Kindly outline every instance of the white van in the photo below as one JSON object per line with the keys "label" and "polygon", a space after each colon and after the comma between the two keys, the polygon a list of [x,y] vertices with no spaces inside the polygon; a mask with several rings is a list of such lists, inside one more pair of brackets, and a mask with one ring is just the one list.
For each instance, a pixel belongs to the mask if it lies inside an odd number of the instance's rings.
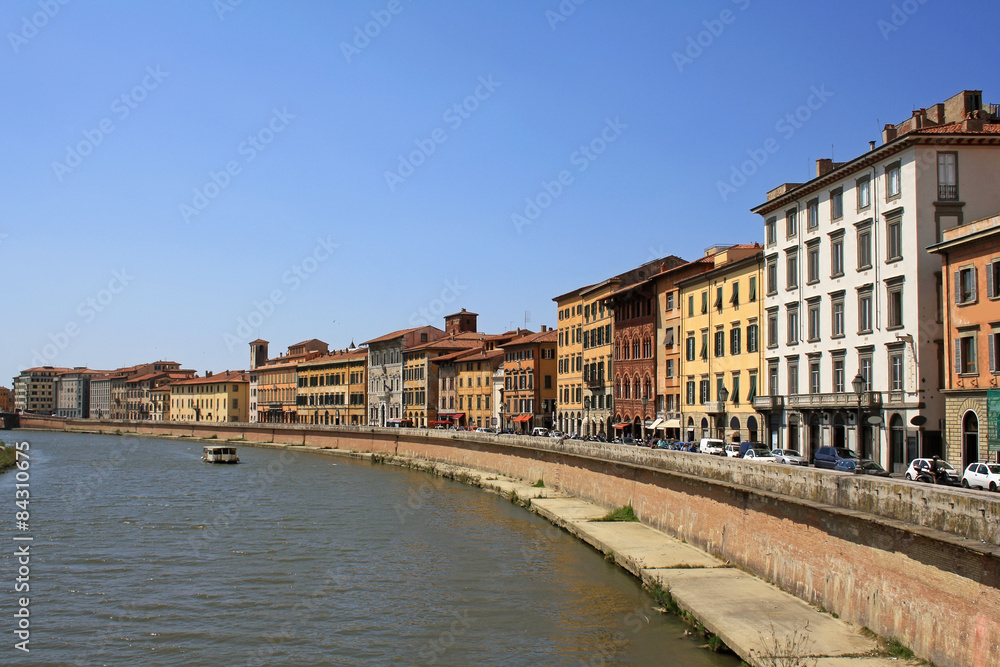
{"label": "white van", "polygon": [[701,438],[699,446],[699,452],[707,454],[723,455],[725,450],[724,449],[725,444],[723,440],[719,439],[705,438]]}
{"label": "white van", "polygon": [[539,427],[534,427],[531,434],[533,436],[546,437],[549,435],[549,431],[547,428]]}

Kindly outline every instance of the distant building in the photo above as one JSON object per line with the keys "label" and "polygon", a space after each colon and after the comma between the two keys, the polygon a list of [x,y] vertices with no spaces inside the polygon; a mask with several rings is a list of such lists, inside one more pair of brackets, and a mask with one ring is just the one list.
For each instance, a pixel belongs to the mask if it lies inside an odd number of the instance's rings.
{"label": "distant building", "polygon": [[14,409],[14,402],[13,393],[11,389],[4,387],[0,387],[0,411],[12,412]]}
{"label": "distant building", "polygon": [[55,414],[56,408],[56,380],[59,374],[73,369],[60,367],[44,366],[23,370],[14,380],[14,406],[16,410],[46,414]]}
{"label": "distant building", "polygon": [[367,411],[366,396],[366,376],[367,350],[359,348],[331,352],[300,363],[297,371],[298,383],[297,406],[300,423],[328,425],[364,425]]}
{"label": "distant building", "polygon": [[942,257],[945,307],[943,312],[946,351],[945,364],[945,458],[964,469],[969,463],[990,460],[1000,462],[1000,214],[943,231],[943,240],[928,249]]}
{"label": "distant building", "polygon": [[106,374],[106,371],[92,370],[84,368],[77,368],[61,372],[56,378],[56,414],[61,417],[72,418],[88,418],[90,414],[90,383],[92,378]]}
{"label": "distant building", "polygon": [[[267,358],[269,342],[260,339],[250,342],[251,354],[251,374],[257,374],[257,421],[264,423],[295,423],[299,422],[298,409],[298,364],[314,359],[329,352],[328,344],[317,339],[312,339],[289,346],[287,354],[271,359]],[[248,375],[248,393],[250,380]]]}
{"label": "distant building", "polygon": [[365,342],[368,349],[368,423],[372,425],[384,426],[390,421],[401,422],[404,418],[403,370],[404,362],[404,351],[416,346],[440,339],[446,335],[444,331],[432,326],[423,326],[393,332]]}
{"label": "distant building", "polygon": [[558,331],[542,325],[542,331],[515,338],[504,345],[504,427],[518,432],[529,433],[535,427],[553,428],[556,416],[557,374],[557,363]]}
{"label": "distant building", "polygon": [[170,384],[170,405],[169,412],[172,420],[190,422],[247,422],[249,402],[248,403],[249,380],[246,371],[228,371],[217,374],[209,373],[204,377],[177,381]]}

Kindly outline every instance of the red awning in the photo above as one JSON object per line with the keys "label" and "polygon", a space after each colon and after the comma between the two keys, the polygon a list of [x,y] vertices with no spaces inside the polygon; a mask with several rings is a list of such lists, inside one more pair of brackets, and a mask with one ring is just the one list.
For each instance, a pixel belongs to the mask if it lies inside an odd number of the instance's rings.
{"label": "red awning", "polygon": [[514,417],[512,421],[516,423],[521,423],[530,421],[534,415],[529,414],[521,415]]}
{"label": "red awning", "polygon": [[452,421],[448,420],[430,420],[429,423],[431,425],[452,425],[453,423]]}
{"label": "red awning", "polygon": [[614,429],[623,429],[631,425],[632,424],[625,422],[627,423],[623,423],[615,424],[613,426]]}
{"label": "red awning", "polygon": [[439,413],[439,418],[446,419],[455,420],[462,419],[466,413],[463,412],[459,412],[455,413]]}

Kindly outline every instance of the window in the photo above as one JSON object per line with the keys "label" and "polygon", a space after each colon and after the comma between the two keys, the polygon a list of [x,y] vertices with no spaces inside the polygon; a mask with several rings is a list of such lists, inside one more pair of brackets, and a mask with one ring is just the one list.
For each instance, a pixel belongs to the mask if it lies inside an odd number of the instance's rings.
{"label": "window", "polygon": [[958,201],[957,170],[957,154],[952,152],[943,152],[937,154],[938,172],[938,200],[943,201]]}
{"label": "window", "polygon": [[978,373],[976,349],[977,347],[977,340],[976,331],[960,334],[960,337],[955,340],[955,368],[957,373],[974,375]]}
{"label": "window", "polygon": [[735,405],[740,405],[740,379],[739,372],[734,372],[732,379],[732,390],[730,393],[730,401]]}
{"label": "window", "polygon": [[890,387],[890,391],[903,391],[903,352],[900,350],[894,350],[889,352]]}
{"label": "window", "polygon": [[859,271],[871,268],[872,264],[871,235],[871,228],[870,223],[857,226],[858,263],[857,267]]}
{"label": "window", "polygon": [[809,364],[809,389],[811,394],[815,395],[820,393],[821,387],[820,383],[821,379],[820,368],[820,360],[818,359],[810,359]]}
{"label": "window", "polygon": [[996,259],[986,266],[987,286],[987,298],[992,299],[1000,298],[1000,259]]}
{"label": "window", "polygon": [[673,292],[668,292],[665,297],[665,310],[670,311],[674,310],[674,296]]}
{"label": "window", "polygon": [[717,311],[721,312],[723,308],[723,287],[719,285],[716,289],[716,293],[717,292],[715,301],[714,306]]}
{"label": "window", "polygon": [[818,216],[818,199],[812,199],[807,204],[807,228],[810,230],[817,228],[819,223]]}
{"label": "window", "polygon": [[843,188],[838,188],[830,192],[830,202],[831,220],[837,220],[843,217]]}
{"label": "window", "polygon": [[1000,374],[1000,329],[995,327],[993,332],[987,336],[989,365],[989,371],[994,374]]}
{"label": "window", "polygon": [[832,296],[831,319],[831,336],[836,338],[845,336],[844,308],[844,293],[840,292]]}
{"label": "window", "polygon": [[901,194],[901,184],[900,163],[897,162],[885,168],[886,180],[886,196],[887,200],[898,198]]}
{"label": "window", "polygon": [[688,302],[688,310],[689,316],[694,316],[694,298],[693,294],[689,295]]}
{"label": "window", "polygon": [[837,393],[843,393],[845,390],[845,361],[843,356],[832,358],[833,384],[833,391]]}
{"label": "window", "polygon": [[776,309],[768,311],[767,316],[767,344],[769,348],[774,348],[778,346],[778,314]]}
{"label": "window", "polygon": [[820,300],[816,299],[808,303],[808,341],[817,341],[820,337]]}
{"label": "window", "polygon": [[858,333],[861,334],[871,333],[872,329],[872,291],[870,286],[858,290]]}
{"label": "window", "polygon": [[799,319],[798,304],[790,304],[786,306],[787,310],[787,344],[791,345],[798,343]]}
{"label": "window", "polygon": [[766,268],[766,295],[773,295],[777,293],[777,257],[775,256],[767,259]]}
{"label": "window", "polygon": [[734,307],[739,305],[739,281],[734,281],[732,285],[732,292],[730,302]]}
{"label": "window", "polygon": [[891,330],[903,327],[903,279],[897,279],[890,281],[886,281],[887,297],[887,328]]}
{"label": "window", "polygon": [[759,325],[755,323],[747,325],[747,332],[746,336],[747,344],[747,353],[755,353],[758,351],[759,339]]}
{"label": "window", "polygon": [[705,361],[708,357],[708,335],[707,331],[701,333],[701,345],[700,358]]}
{"label": "window", "polygon": [[749,386],[747,394],[747,402],[752,404],[757,395],[757,376],[756,372],[751,371],[749,377]]}
{"label": "window", "polygon": [[723,330],[719,330],[715,332],[714,339],[714,357],[722,357],[725,353],[725,334]]}
{"label": "window", "polygon": [[955,272],[955,300],[957,304],[968,304],[976,302],[977,271],[975,267],[967,267]]}
{"label": "window", "polygon": [[[756,302],[757,298],[757,276],[750,276],[749,281],[748,298],[749,302]],[[996,264],[999,277],[1000,275],[1000,260]],[[1000,280],[993,282],[1000,287]]]}
{"label": "window", "polygon": [[871,203],[870,194],[870,177],[865,177],[856,181],[857,203],[857,207],[859,211],[869,208]]}
{"label": "window", "polygon": [[798,274],[797,253],[797,249],[794,249],[786,251],[786,289],[794,289],[798,287]]}
{"label": "window", "polygon": [[786,213],[786,235],[789,239],[797,235],[797,213],[796,209],[789,209]]}
{"label": "window", "polygon": [[770,363],[768,369],[768,394],[771,396],[779,396],[778,378],[778,367],[777,363]]}
{"label": "window", "polygon": [[710,399],[710,383],[708,379],[703,379],[700,381],[699,392],[699,402],[703,404],[707,403]]}
{"label": "window", "polygon": [[886,220],[886,234],[887,262],[894,262],[902,259],[902,218],[897,216]]}
{"label": "window", "polygon": [[776,218],[772,217],[767,220],[765,224],[766,239],[767,245],[774,245],[776,242]]}
{"label": "window", "polygon": [[834,278],[844,275],[844,235],[843,230],[839,230],[838,233],[831,235],[831,277]]}
{"label": "window", "polygon": [[741,330],[738,326],[732,328],[730,332],[730,355],[739,355],[741,352]]}
{"label": "window", "polygon": [[872,356],[870,352],[859,353],[859,373],[864,380],[863,391],[868,392],[872,391]]}
{"label": "window", "polygon": [[788,395],[794,395],[799,393],[798,387],[799,364],[798,359],[790,359],[787,364],[788,380]]}
{"label": "window", "polygon": [[686,361],[695,361],[695,341],[694,334],[692,333],[687,336],[685,343],[686,345]]}
{"label": "window", "polygon": [[695,381],[688,381],[686,384],[686,401],[688,405],[695,405]]}
{"label": "window", "polygon": [[806,250],[807,254],[807,284],[812,284],[819,281],[819,258],[820,250],[818,240],[809,243]]}
{"label": "window", "polygon": [[701,294],[702,299],[701,300],[701,313],[705,315],[708,311],[708,290],[703,290]]}
{"label": "window", "polygon": [[666,362],[666,378],[674,378],[674,359],[667,359]]}

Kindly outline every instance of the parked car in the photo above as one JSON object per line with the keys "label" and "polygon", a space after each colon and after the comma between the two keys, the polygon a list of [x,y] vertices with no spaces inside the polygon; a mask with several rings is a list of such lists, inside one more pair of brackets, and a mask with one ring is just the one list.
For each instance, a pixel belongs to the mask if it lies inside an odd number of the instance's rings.
{"label": "parked car", "polygon": [[534,427],[530,435],[534,436],[545,437],[549,435],[549,430],[545,428],[541,427]]}
{"label": "parked car", "polygon": [[555,430],[548,432],[548,436],[554,438],[558,438],[564,436],[563,432]]}
{"label": "parked car", "polygon": [[932,467],[934,462],[933,459],[925,458],[917,458],[911,462],[904,475],[907,480],[916,480],[931,483],[938,483],[948,485],[959,485],[960,481],[960,477],[956,469],[949,463],[942,459],[938,459],[938,463],[942,466],[943,472],[940,478],[935,475]]}
{"label": "parked car", "polygon": [[749,441],[744,442],[740,443],[738,457],[742,458],[747,450],[753,448],[764,448],[764,445],[762,443]]}
{"label": "parked car", "polygon": [[888,477],[890,473],[873,460],[862,458],[859,459],[842,459],[835,465],[834,469],[839,471],[857,474],[863,474],[884,477]]}
{"label": "parked car", "polygon": [[731,458],[735,458],[739,456],[739,445],[735,444],[727,444],[724,449],[727,457]]}
{"label": "parked car", "polygon": [[620,444],[629,445],[636,445],[637,443],[634,437],[628,436],[624,436],[620,438]]}
{"label": "parked car", "polygon": [[476,427],[475,432],[496,434],[496,429],[489,427]]}
{"label": "parked car", "polygon": [[673,445],[673,442],[666,439],[659,439],[655,445],[657,449],[671,449]]}
{"label": "parked car", "polygon": [[776,460],[772,453],[765,448],[760,447],[758,448],[750,448],[745,451],[742,458],[762,462],[775,462]]}
{"label": "parked car", "polygon": [[699,451],[703,453],[719,455],[724,455],[724,442],[720,439],[706,438],[702,438],[699,443]]}
{"label": "parked car", "polygon": [[857,460],[860,458],[857,453],[849,449],[841,447],[825,446],[818,449],[814,457],[814,464],[818,468],[834,469],[837,463],[842,460]]}
{"label": "parked car", "polygon": [[775,460],[779,463],[791,465],[808,466],[808,461],[799,451],[791,449],[774,449],[771,453]]}
{"label": "parked car", "polygon": [[991,491],[997,491],[1000,487],[1000,464],[989,463],[977,463],[973,462],[967,467],[961,481],[962,486],[966,488],[978,488],[987,489]]}

